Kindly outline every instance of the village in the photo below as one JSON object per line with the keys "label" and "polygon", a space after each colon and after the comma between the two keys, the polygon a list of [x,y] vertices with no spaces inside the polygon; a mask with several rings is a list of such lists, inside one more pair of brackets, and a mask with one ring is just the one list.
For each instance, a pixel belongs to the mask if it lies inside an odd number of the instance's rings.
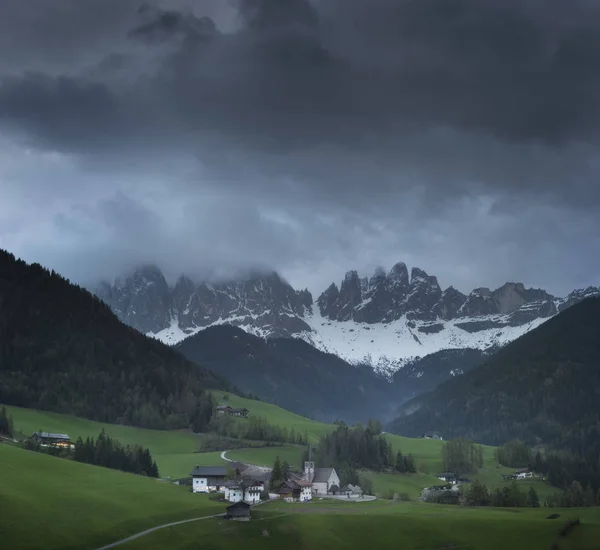
{"label": "village", "polygon": [[231,519],[246,520],[250,518],[250,507],[265,500],[281,499],[286,502],[308,502],[317,497],[324,498],[326,497],[358,501],[364,498],[371,500],[375,497],[364,497],[360,487],[350,484],[340,487],[340,479],[335,468],[315,468],[314,461],[305,461],[302,473],[290,472],[287,478],[274,485],[271,471],[257,472],[255,467],[237,462],[232,462],[229,467],[217,466],[196,466],[191,473],[193,493],[220,493],[224,501],[228,503],[226,516]]}

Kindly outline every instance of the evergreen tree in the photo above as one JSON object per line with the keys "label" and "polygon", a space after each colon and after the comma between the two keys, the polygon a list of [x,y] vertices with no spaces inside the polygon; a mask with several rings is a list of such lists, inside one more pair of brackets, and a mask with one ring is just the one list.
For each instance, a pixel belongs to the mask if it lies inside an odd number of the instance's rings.
{"label": "evergreen tree", "polygon": [[408,473],[416,473],[417,471],[414,459],[412,454],[410,453],[404,458],[406,471]]}
{"label": "evergreen tree", "polygon": [[271,476],[271,483],[274,488],[277,488],[284,481],[283,476],[283,471],[281,462],[279,456],[277,456],[274,463]]}
{"label": "evergreen tree", "polygon": [[536,508],[540,506],[539,499],[538,495],[533,486],[531,486],[528,493],[527,498],[527,506]]}
{"label": "evergreen tree", "polygon": [[465,491],[463,496],[465,505],[470,506],[487,506],[490,502],[490,497],[486,486],[482,484],[477,480],[474,480],[470,487]]}
{"label": "evergreen tree", "polygon": [[284,481],[289,479],[290,474],[291,470],[290,466],[286,460],[284,460],[282,464],[281,470],[282,472],[282,478]]}
{"label": "evergreen tree", "polygon": [[396,458],[395,467],[396,471],[400,473],[405,473],[406,471],[406,463],[403,456],[401,451],[398,451]]}

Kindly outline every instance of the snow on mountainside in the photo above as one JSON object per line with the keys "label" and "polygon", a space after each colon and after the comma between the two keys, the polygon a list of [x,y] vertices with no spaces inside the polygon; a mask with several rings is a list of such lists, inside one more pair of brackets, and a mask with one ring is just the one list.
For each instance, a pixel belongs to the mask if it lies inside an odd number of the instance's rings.
{"label": "snow on mountainside", "polygon": [[360,278],[355,270],[348,272],[340,286],[331,284],[315,302],[308,290],[296,291],[276,273],[255,274],[238,281],[198,284],[183,275],[171,289],[160,270],[153,266],[141,267],[127,277],[101,283],[95,291],[123,321],[143,332],[172,345],[210,326],[225,324],[235,325],[259,337],[299,337],[324,351],[333,353],[354,364],[367,364],[388,375],[411,360],[443,350],[470,349],[488,350],[504,345],[536,327],[552,316],[589,296],[600,295],[600,289],[596,287],[575,291],[565,298],[557,298],[540,289],[526,289],[522,283],[507,283],[498,289],[477,288],[467,296],[452,287],[442,291],[436,278],[417,268],[411,269],[410,277],[405,263],[398,263],[387,273],[379,267],[371,278]]}
{"label": "snow on mountainside", "polygon": [[[499,328],[490,328],[470,333],[457,325],[466,322],[482,322],[482,318],[468,318],[440,323],[440,331],[428,332],[431,323],[410,321],[404,316],[388,323],[367,324],[350,321],[333,321],[324,317],[317,311],[306,319],[313,331],[298,335],[320,350],[338,355],[343,359],[354,364],[367,364],[384,374],[389,375],[408,362],[418,357],[423,357],[444,349],[463,349],[467,348],[484,350],[490,348],[505,345],[544,322],[546,318],[538,318],[519,326],[506,325]],[[507,322],[506,316],[490,316],[484,320],[496,324],[502,324]]]}

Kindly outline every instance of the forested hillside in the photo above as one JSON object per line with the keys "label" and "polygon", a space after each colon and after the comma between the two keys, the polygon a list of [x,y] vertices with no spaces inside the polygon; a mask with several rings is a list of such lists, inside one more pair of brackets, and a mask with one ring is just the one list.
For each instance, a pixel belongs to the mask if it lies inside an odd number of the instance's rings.
{"label": "forested hillside", "polygon": [[518,437],[530,444],[543,443],[559,449],[567,449],[577,454],[597,461],[600,454],[600,298],[590,298],[565,311],[501,350],[481,366],[456,379],[446,382],[431,392],[418,397],[403,406],[405,413],[413,412],[391,422],[387,429],[404,435],[417,436],[426,430],[439,430],[446,437],[466,436],[482,443],[498,444]]}
{"label": "forested hillside", "polygon": [[322,352],[302,340],[289,338],[262,339],[247,333],[240,328],[222,325],[209,328],[183,341],[176,348],[188,358],[221,374],[245,391],[302,415],[325,421],[332,421],[340,417],[349,422],[364,421],[370,416],[383,416],[389,414],[393,407],[402,400],[397,388],[379,376],[369,367],[356,367],[333,355]]}
{"label": "forested hillside", "polygon": [[29,265],[0,249],[0,403],[61,412],[106,422],[117,422],[155,428],[182,428],[198,422],[204,415],[209,404],[206,388],[224,388],[228,384],[216,375],[190,362],[177,352],[121,323],[108,307],[92,294],[37,264]]}

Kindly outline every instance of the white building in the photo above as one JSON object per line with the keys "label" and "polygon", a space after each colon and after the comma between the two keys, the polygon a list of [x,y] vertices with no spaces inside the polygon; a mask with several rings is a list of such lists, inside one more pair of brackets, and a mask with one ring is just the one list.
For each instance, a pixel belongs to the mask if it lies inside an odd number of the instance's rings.
{"label": "white building", "polygon": [[261,492],[263,491],[264,487],[261,482],[250,482],[249,484],[236,481],[227,481],[224,486],[224,499],[232,503],[235,503],[243,501],[249,504],[255,504],[260,502]]}
{"label": "white building", "polygon": [[340,486],[340,480],[334,468],[315,468],[313,461],[305,461],[304,466],[304,479],[312,483],[312,495],[321,495],[330,493],[332,485]]}
{"label": "white building", "polygon": [[194,493],[200,493],[219,492],[223,491],[227,475],[227,469],[224,467],[212,466],[202,467],[197,465],[191,473],[192,479],[192,489]]}

